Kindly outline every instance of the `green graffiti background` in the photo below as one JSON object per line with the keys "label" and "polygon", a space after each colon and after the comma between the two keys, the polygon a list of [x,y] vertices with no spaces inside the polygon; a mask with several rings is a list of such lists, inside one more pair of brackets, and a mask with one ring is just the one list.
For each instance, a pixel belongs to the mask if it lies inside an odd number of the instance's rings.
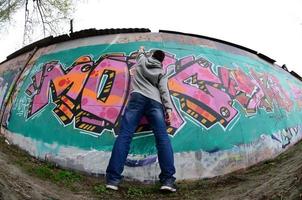
{"label": "green graffiti background", "polygon": [[[53,103],[49,103],[39,114],[32,118],[27,120],[25,116],[29,99],[25,94],[25,90],[31,82],[32,75],[39,71],[44,63],[54,60],[58,60],[67,68],[79,57],[85,55],[90,55],[96,61],[102,54],[116,52],[121,52],[127,55],[136,50],[143,45],[147,50],[153,48],[159,48],[175,55],[179,59],[191,55],[198,57],[202,56],[214,64],[213,72],[217,72],[217,66],[223,66],[231,69],[240,66],[246,74],[249,74],[248,68],[252,67],[256,72],[266,72],[275,76],[279,79],[280,83],[285,91],[290,91],[290,88],[286,81],[288,79],[300,88],[302,84],[285,72],[266,63],[243,56],[236,55],[219,50],[207,48],[199,46],[187,45],[171,42],[132,42],[134,43],[87,46],[77,48],[58,52],[41,56],[30,70],[21,87],[13,106],[9,120],[8,130],[32,138],[43,143],[53,144],[55,147],[51,151],[57,151],[60,146],[71,146],[86,150],[90,150],[94,149],[104,151],[111,151],[113,143],[115,139],[111,131],[105,131],[100,137],[94,137],[74,128],[72,124],[64,127],[56,118],[52,111],[55,106]],[[275,107],[274,112],[268,113],[262,109],[258,109],[257,114],[247,118],[241,105],[235,101],[234,106],[238,111],[238,114],[225,130],[217,123],[208,130],[192,121],[189,116],[182,112],[186,123],[174,137],[171,137],[172,144],[175,152],[193,151],[202,150],[210,152],[232,148],[234,145],[245,144],[255,141],[263,134],[270,135],[279,130],[297,125],[302,123],[302,112],[298,109],[296,101],[290,114],[281,108]],[[135,154],[151,155],[156,153],[153,135],[143,137],[135,137],[132,142],[130,153]],[[181,110],[177,98],[172,97],[179,111]],[[40,150],[46,149],[49,151],[48,147],[41,145]],[[291,100],[294,101],[293,94],[290,93]],[[23,107],[19,108],[22,101]]]}

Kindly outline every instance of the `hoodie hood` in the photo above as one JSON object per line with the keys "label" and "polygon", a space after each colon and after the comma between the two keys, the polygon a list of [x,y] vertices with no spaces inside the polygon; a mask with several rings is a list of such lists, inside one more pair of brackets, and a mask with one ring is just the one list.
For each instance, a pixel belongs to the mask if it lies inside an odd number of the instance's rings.
{"label": "hoodie hood", "polygon": [[150,56],[150,58],[149,56],[146,60],[146,64],[145,62],[147,68],[162,68],[162,66],[161,62],[155,59]]}

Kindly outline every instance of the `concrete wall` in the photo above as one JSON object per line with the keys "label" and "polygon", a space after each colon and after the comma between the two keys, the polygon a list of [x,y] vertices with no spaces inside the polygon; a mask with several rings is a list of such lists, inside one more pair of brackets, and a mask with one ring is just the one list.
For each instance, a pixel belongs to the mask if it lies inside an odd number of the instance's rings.
{"label": "concrete wall", "polygon": [[[302,83],[285,71],[261,59],[256,55],[235,47],[204,39],[175,34],[161,33],[132,33],[90,37],[55,44],[18,57],[1,64],[0,68],[1,84],[1,102],[6,95],[11,97],[4,101],[1,111],[4,113],[2,123],[2,133],[12,142],[36,157],[55,162],[62,166],[91,173],[104,174],[114,141],[118,133],[119,122],[128,96],[130,81],[129,69],[135,65],[135,53],[140,46],[144,46],[149,53],[154,49],[161,49],[166,52],[164,68],[169,74],[168,86],[174,106],[173,113],[175,119],[167,129],[171,139],[175,154],[176,175],[177,179],[197,179],[225,174],[235,170],[247,167],[267,159],[273,158],[301,139],[302,135]],[[134,136],[124,172],[126,177],[143,181],[156,180],[160,171],[153,136],[147,121],[143,118]],[[16,86],[11,92],[7,89],[13,82]],[[14,82],[12,77],[18,77]],[[18,70],[23,73],[18,75]],[[11,75],[6,75],[11,71]]]}

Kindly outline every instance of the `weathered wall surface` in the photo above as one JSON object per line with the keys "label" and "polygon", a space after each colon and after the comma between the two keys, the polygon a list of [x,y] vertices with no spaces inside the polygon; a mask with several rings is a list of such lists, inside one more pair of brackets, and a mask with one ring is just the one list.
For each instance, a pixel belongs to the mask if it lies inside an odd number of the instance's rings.
{"label": "weathered wall surface", "polygon": [[[178,179],[197,179],[225,174],[238,169],[247,167],[266,159],[273,158],[291,145],[300,140],[302,136],[302,83],[287,72],[260,59],[255,55],[237,48],[209,40],[174,34],[162,33],[138,33],[90,37],[56,44],[36,51],[25,67],[17,83],[10,102],[1,111],[6,114],[2,122],[2,131],[9,140],[37,157],[53,161],[63,166],[93,173],[104,173],[109,159],[113,143],[118,133],[119,122],[129,94],[130,80],[129,69],[135,65],[135,55],[138,48],[143,45],[150,53],[154,49],[161,49],[167,53],[163,65],[169,76],[168,85],[174,107],[173,111],[174,121],[167,129],[173,145]],[[153,136],[147,121],[143,117],[134,136],[124,174],[127,177],[142,180],[156,180],[160,170],[157,159]],[[16,58],[1,65],[2,88],[8,87],[13,81],[4,74],[17,67],[16,61],[23,59]],[[7,89],[1,89],[1,100],[6,94]],[[11,76],[17,76],[16,72]]]}

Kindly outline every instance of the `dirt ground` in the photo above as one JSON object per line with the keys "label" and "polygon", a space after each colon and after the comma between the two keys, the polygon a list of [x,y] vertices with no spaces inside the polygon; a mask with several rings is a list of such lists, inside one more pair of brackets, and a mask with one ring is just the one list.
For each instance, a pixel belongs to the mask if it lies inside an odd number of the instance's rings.
{"label": "dirt ground", "polygon": [[118,192],[111,191],[107,191],[104,186],[104,177],[96,177],[61,169],[51,164],[42,162],[29,156],[23,151],[12,145],[5,144],[5,139],[1,137],[0,140],[0,199],[9,200],[21,200],[34,199],[51,200],[60,199],[64,200],[109,199],[201,199],[222,199],[226,200],[237,199],[302,199],[302,142],[299,143],[275,159],[260,163],[259,165],[224,176],[196,181],[177,182],[178,191],[172,194],[162,193],[158,190],[159,184],[143,184],[135,182],[124,181]]}

